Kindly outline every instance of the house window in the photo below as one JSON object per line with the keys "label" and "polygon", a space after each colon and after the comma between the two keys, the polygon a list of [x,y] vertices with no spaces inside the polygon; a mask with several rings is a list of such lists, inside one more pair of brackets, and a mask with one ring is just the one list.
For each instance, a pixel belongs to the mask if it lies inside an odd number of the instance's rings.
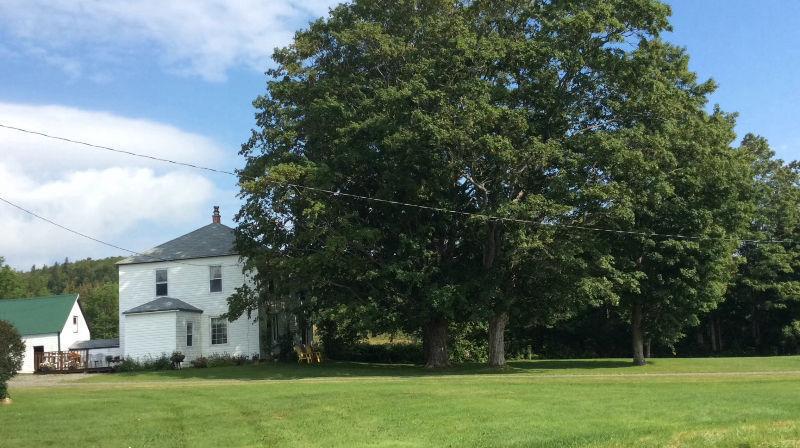
{"label": "house window", "polygon": [[222,318],[211,318],[211,345],[222,344],[227,344],[227,323],[226,319]]}
{"label": "house window", "polygon": [[221,266],[210,266],[210,292],[222,292],[222,271]]}
{"label": "house window", "polygon": [[167,269],[157,269],[156,272],[156,296],[168,296],[168,282]]}
{"label": "house window", "polygon": [[76,315],[74,315],[72,319],[73,325],[73,332],[76,333],[78,332],[78,316]]}
{"label": "house window", "polygon": [[193,322],[187,322],[186,325],[186,346],[190,348],[193,344]]}

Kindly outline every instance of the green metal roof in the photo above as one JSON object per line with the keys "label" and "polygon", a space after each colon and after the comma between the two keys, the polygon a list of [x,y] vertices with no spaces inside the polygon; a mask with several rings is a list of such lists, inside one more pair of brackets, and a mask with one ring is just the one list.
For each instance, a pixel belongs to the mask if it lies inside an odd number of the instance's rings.
{"label": "green metal roof", "polygon": [[7,299],[0,299],[0,320],[9,321],[21,335],[47,334],[60,332],[66,324],[71,309],[78,298],[78,294],[66,294],[62,295],[29,298]]}

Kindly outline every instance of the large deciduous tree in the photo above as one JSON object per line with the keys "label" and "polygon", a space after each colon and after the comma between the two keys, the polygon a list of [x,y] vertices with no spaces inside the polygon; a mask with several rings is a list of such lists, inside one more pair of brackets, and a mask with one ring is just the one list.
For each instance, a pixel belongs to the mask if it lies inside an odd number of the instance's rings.
{"label": "large deciduous tree", "polygon": [[630,321],[634,363],[644,365],[646,340],[654,338],[669,346],[681,337],[685,327],[698,324],[698,315],[715,308],[722,299],[736,266],[734,255],[743,227],[752,211],[750,194],[751,175],[747,159],[732,148],[734,117],[715,110],[712,114],[705,111],[708,94],[715,88],[711,81],[700,83],[688,68],[688,58],[684,51],[656,38],[642,43],[628,57],[630,63],[621,67],[615,89],[618,101],[614,108],[619,127],[611,131],[588,134],[585,142],[607,195],[602,203],[604,212],[595,214],[603,227],[634,232],[625,234],[607,234],[602,243],[613,259],[607,276],[616,283],[621,314]]}
{"label": "large deciduous tree", "polygon": [[[241,173],[243,206],[239,215],[238,244],[260,286],[230,299],[231,317],[303,290],[303,307],[357,315],[372,328],[422,332],[428,367],[447,365],[447,323],[488,319],[490,365],[504,364],[503,334],[510,314],[542,322],[568,312],[581,302],[612,298],[621,302],[632,323],[635,351],[640,353],[644,332],[670,341],[695,314],[713,306],[723,291],[738,222],[746,211],[737,209],[746,172],[730,149],[732,117],[703,111],[713,84],[696,82],[683,51],[662,41],[659,34],[668,29],[669,8],[656,0],[552,1],[355,0],[296,34],[292,45],[275,51],[276,68],[268,71],[267,93],[255,101],[258,128],[241,151],[248,161]],[[642,233],[604,239],[578,228],[593,225]],[[651,237],[652,233],[687,233],[699,239]],[[416,208],[388,202],[416,203]],[[385,201],[363,200],[353,194]]]}
{"label": "large deciduous tree", "polygon": [[[291,46],[275,51],[276,68],[269,71],[268,93],[256,100],[258,129],[242,151],[249,161],[241,174],[245,203],[240,214],[239,245],[250,266],[258,268],[257,280],[262,286],[272,279],[276,295],[287,295],[305,289],[305,301],[319,308],[344,307],[372,321],[375,328],[395,328],[422,332],[427,363],[431,367],[447,365],[448,323],[471,315],[465,285],[470,273],[464,265],[463,243],[468,223],[464,216],[370,201],[287,185],[291,183],[333,191],[462,211],[472,210],[461,173],[453,170],[452,141],[474,121],[481,122],[471,98],[485,89],[476,77],[474,54],[479,51],[459,3],[448,1],[389,1],[367,0],[336,7],[327,19],[316,21],[308,29],[298,32]],[[230,311],[255,307],[252,300],[245,306],[232,306]]]}
{"label": "large deciduous tree", "polygon": [[587,1],[569,2],[494,0],[471,2],[467,10],[475,24],[479,46],[493,50],[485,52],[480,79],[492,86],[487,92],[492,100],[478,109],[502,120],[467,121],[451,144],[474,207],[484,214],[532,221],[540,225],[521,225],[488,219],[470,235],[481,239],[483,252],[476,279],[478,302],[487,309],[489,320],[489,364],[498,366],[504,364],[503,332],[510,312],[531,322],[547,322],[583,304],[595,302],[608,296],[609,282],[589,266],[604,264],[604,256],[576,226],[594,223],[596,213],[605,214],[607,186],[595,154],[583,146],[588,136],[619,133],[626,126],[621,115],[624,96],[636,87],[626,75],[637,68],[656,70],[667,64],[657,56],[648,62],[633,57],[668,28],[669,7],[655,1]]}
{"label": "large deciduous tree", "polygon": [[[746,240],[737,251],[741,261],[732,286],[729,290],[720,313],[713,313],[709,319],[709,340],[712,351],[720,351],[731,345],[740,350],[748,348],[756,352],[767,354],[791,352],[797,348],[797,314],[800,309],[800,251],[795,243],[800,235],[800,174],[796,163],[785,164],[782,160],[777,159],[764,138],[749,134],[743,140],[739,150],[751,163],[753,176],[753,192],[756,212],[747,229]],[[721,321],[726,321],[729,333],[727,343],[721,332]]]}

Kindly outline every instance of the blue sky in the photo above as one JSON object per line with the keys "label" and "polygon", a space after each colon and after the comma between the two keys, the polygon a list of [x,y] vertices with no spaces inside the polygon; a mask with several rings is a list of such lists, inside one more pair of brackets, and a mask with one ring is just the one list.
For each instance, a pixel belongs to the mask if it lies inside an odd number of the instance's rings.
{"label": "blue sky", "polygon": [[739,112],[737,131],[741,137],[749,131],[765,136],[782,159],[793,160],[800,158],[800,127],[797,122],[800,98],[800,2],[789,0],[675,0],[670,2],[673,12],[672,20],[674,31],[667,38],[674,43],[686,47],[691,57],[691,67],[702,79],[713,78],[720,86],[711,99],[725,110]]}
{"label": "blue sky", "polygon": [[[0,4],[0,121],[145,153],[200,162],[226,169],[239,167],[238,149],[253,125],[252,99],[264,91],[264,74],[272,48],[288,43],[293,31],[326,11],[331,1],[220,1],[144,0],[140,2],[72,0],[8,0]],[[238,205],[233,179],[109,155],[95,153],[63,143],[50,142],[0,129],[0,195],[77,229],[134,250],[143,250],[208,222],[212,204],[221,204],[225,222],[231,225]],[[738,133],[754,132],[766,136],[781,158],[800,159],[800,128],[795,123],[800,96],[800,2],[769,0],[757,2],[741,0],[672,0],[674,30],[666,38],[689,49],[692,69],[703,79],[713,77],[720,87],[711,99],[725,110],[739,112]],[[119,252],[67,234],[0,205],[0,256],[19,269],[63,259],[110,255]]]}

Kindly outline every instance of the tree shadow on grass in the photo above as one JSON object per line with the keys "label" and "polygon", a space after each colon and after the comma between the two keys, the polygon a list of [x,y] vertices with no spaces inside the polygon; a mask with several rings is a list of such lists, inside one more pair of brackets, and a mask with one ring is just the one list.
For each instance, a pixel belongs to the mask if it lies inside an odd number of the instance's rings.
{"label": "tree shadow on grass", "polygon": [[419,365],[340,362],[333,361],[312,365],[289,363],[264,363],[255,365],[233,366],[206,368],[189,368],[181,370],[150,372],[140,372],[115,374],[113,380],[145,381],[154,380],[181,380],[185,379],[200,380],[285,380],[371,377],[428,377],[469,375],[524,374],[541,373],[546,375],[569,374],[579,374],[597,369],[615,369],[633,366],[630,361],[599,359],[597,360],[547,360],[513,361],[504,368],[498,369],[475,363],[457,365],[440,369],[427,369]]}
{"label": "tree shadow on grass", "polygon": [[523,361],[517,361],[512,363],[513,367],[518,369],[533,370],[543,370],[547,371],[554,370],[572,370],[577,369],[581,370],[590,369],[603,369],[618,368],[635,367],[631,361],[603,359],[598,359],[576,360],[545,360]]}

